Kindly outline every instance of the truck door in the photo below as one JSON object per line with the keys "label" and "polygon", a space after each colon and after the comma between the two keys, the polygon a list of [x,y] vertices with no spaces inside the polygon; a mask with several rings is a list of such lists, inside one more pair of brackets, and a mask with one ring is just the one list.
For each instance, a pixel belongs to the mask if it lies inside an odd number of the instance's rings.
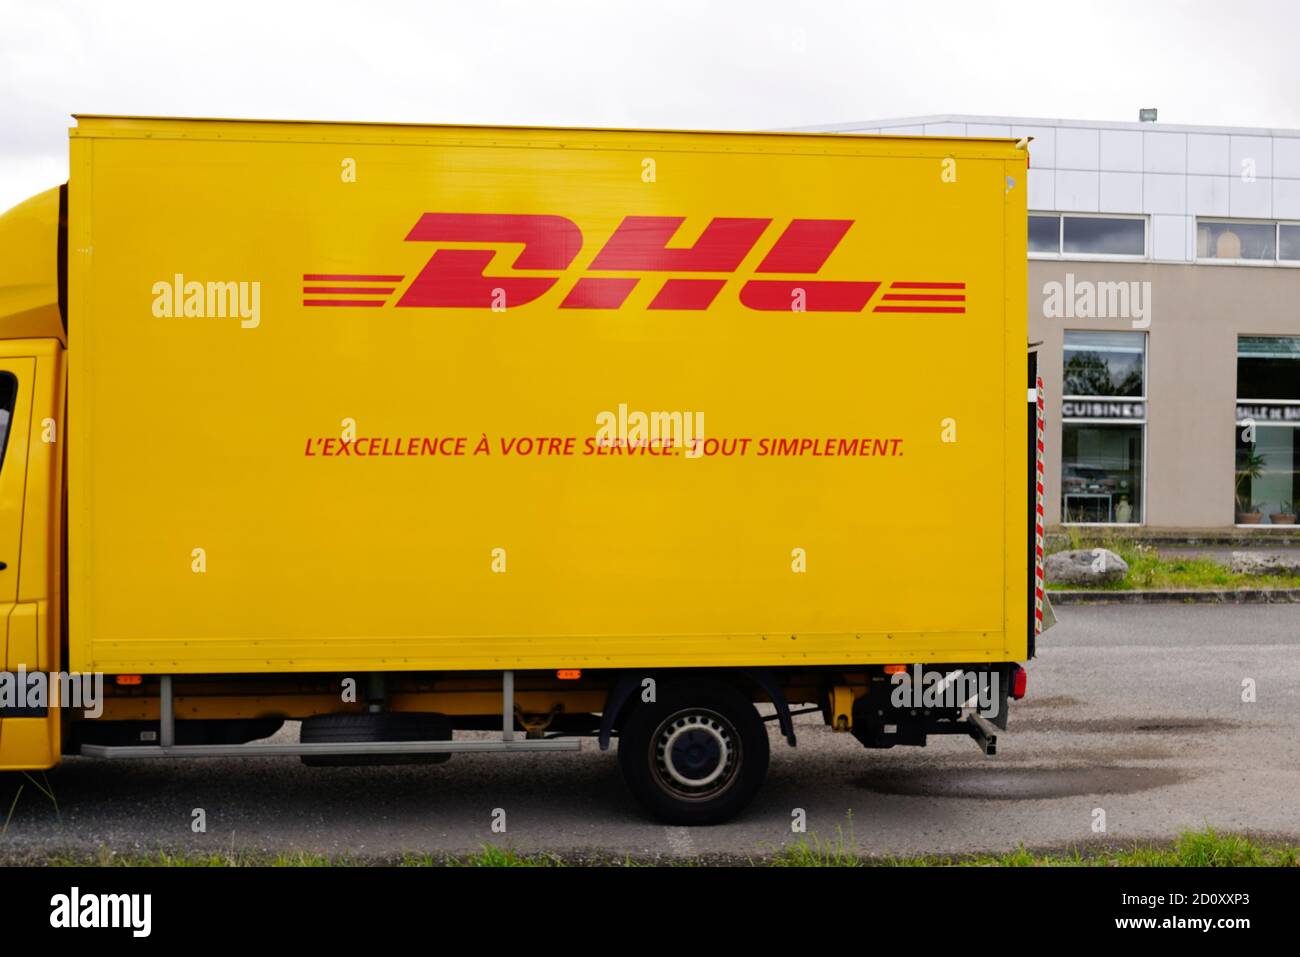
{"label": "truck door", "polygon": [[[19,602],[20,553],[23,538],[36,363],[35,358],[0,356],[0,672],[5,672],[9,694],[13,694],[17,681],[12,677],[21,666],[29,673],[56,667],[39,636],[36,602]],[[58,717],[46,702],[16,701],[0,698],[0,769],[49,767],[56,759]]]}
{"label": "truck door", "polygon": [[6,670],[13,671],[20,662],[33,671],[39,666],[34,645],[30,650],[31,660],[27,660],[29,650],[20,643],[11,645],[8,639],[8,623],[18,598],[19,555],[22,538],[26,471],[35,361],[31,358],[0,357],[0,619],[4,624],[4,636],[0,640]]}

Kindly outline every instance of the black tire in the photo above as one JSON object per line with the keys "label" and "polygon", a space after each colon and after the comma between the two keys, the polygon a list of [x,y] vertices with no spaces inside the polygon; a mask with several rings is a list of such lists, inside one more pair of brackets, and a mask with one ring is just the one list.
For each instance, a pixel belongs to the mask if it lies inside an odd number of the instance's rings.
{"label": "black tire", "polygon": [[618,754],[623,777],[632,794],[649,813],[667,824],[694,826],[716,824],[728,820],[747,805],[764,781],[769,762],[769,744],[766,726],[751,700],[732,687],[721,683],[697,679],[662,688],[655,703],[636,702],[620,728]]}
{"label": "black tire", "polygon": [[[452,740],[452,730],[448,718],[444,714],[407,712],[381,712],[377,713],[335,713],[312,716],[302,722],[300,736],[301,743],[327,743]],[[301,755],[302,763],[315,767],[370,766],[444,763],[452,756],[448,753],[400,755]]]}

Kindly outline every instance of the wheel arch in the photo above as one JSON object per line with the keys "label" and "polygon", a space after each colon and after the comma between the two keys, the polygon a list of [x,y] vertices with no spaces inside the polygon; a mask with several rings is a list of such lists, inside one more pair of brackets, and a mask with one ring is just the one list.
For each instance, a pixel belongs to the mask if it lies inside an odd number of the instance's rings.
{"label": "wheel arch", "polygon": [[780,682],[770,669],[755,668],[729,669],[686,669],[631,671],[620,672],[607,693],[597,738],[601,751],[607,750],[613,733],[627,713],[636,703],[635,695],[645,679],[651,678],[658,682],[682,683],[694,679],[707,680],[729,685],[750,695],[755,689],[764,692],[776,709],[778,725],[789,746],[797,746],[789,704]]}

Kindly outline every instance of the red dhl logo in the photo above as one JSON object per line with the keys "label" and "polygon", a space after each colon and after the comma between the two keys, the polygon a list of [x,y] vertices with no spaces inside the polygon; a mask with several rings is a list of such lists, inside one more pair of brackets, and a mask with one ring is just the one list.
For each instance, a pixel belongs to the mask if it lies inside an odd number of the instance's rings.
{"label": "red dhl logo", "polygon": [[[653,310],[707,310],[730,281],[715,275],[734,273],[771,225],[771,218],[713,218],[691,248],[669,248],[685,217],[627,216],[567,292],[560,309],[619,309],[643,277],[589,276],[593,273],[709,273],[711,278],[666,277],[647,308]],[[756,311],[862,312],[884,282],[813,280],[852,226],[854,220],[792,219],[756,268],[755,274],[782,278],[747,278],[740,286],[739,303]],[[566,272],[583,246],[582,232],[574,222],[562,216],[531,214],[424,213],[405,239],[409,242],[523,245],[511,268],[519,272]],[[484,275],[496,253],[493,249],[438,248],[396,301],[396,307],[498,309],[528,304],[548,292],[561,280],[562,275]],[[376,308],[385,305],[406,280],[404,275],[305,273],[303,306]],[[871,311],[878,313],[965,313],[965,282],[891,281]]]}

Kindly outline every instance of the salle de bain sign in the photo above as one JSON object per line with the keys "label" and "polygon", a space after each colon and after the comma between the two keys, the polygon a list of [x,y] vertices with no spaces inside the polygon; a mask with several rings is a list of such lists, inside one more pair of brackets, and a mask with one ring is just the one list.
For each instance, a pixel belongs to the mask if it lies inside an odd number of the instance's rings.
{"label": "salle de bain sign", "polygon": [[1145,418],[1145,402],[1112,401],[1063,400],[1062,405],[1062,417],[1068,419],[1100,419],[1139,420]]}
{"label": "salle de bain sign", "polygon": [[1300,406],[1294,405],[1253,405],[1237,404],[1236,409],[1236,417],[1239,422],[1247,420],[1270,422],[1300,423]]}

